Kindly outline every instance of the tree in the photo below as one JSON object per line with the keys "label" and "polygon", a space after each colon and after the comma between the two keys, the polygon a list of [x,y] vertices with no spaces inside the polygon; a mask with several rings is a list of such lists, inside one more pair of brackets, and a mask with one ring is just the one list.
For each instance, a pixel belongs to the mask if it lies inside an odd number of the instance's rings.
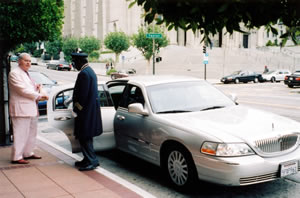
{"label": "tree", "polygon": [[[181,28],[185,30],[191,29],[195,32],[198,28],[204,35],[204,40],[210,34],[214,35],[224,28],[231,34],[235,31],[243,32],[240,27],[244,26],[249,29],[257,28],[264,26],[269,30],[276,34],[277,34],[277,30],[272,25],[280,21],[285,25],[289,27],[300,27],[300,14],[299,10],[300,4],[299,0],[235,0],[176,0],[126,0],[131,2],[130,7],[137,3],[138,5],[142,5],[145,11],[145,21],[149,23],[156,19],[158,24],[165,23],[169,30],[174,29]],[[293,42],[296,39],[292,38]],[[159,15],[162,17],[157,17]]]}
{"label": "tree", "polygon": [[79,48],[81,48],[81,50],[89,55],[94,51],[99,50],[101,48],[100,41],[100,40],[92,36],[90,37],[86,36],[84,37],[79,39]]}
{"label": "tree", "polygon": [[133,42],[133,44],[137,49],[141,51],[146,60],[150,63],[151,58],[153,55],[153,43],[152,39],[148,38],[146,38],[146,34],[149,33],[160,33],[162,34],[162,38],[155,39],[155,53],[160,48],[167,46],[169,42],[166,36],[163,32],[163,30],[158,27],[160,26],[155,26],[153,32],[153,28],[150,24],[145,31],[143,28],[139,28],[138,33],[139,34],[134,34],[132,38]]}
{"label": "tree", "polygon": [[75,51],[78,47],[78,39],[72,37],[68,37],[63,40],[62,52],[63,50],[65,60],[69,62],[71,61],[71,53]]}
{"label": "tree", "polygon": [[49,41],[45,42],[45,49],[48,55],[49,54],[51,57],[52,60],[53,58],[54,57],[58,57],[59,54],[62,50],[62,39],[60,38],[54,41]]}
{"label": "tree", "polygon": [[32,56],[37,49],[37,43],[35,42],[28,42],[23,44],[25,51],[26,52],[31,54]]}
{"label": "tree", "polygon": [[122,51],[124,51],[128,49],[130,45],[130,42],[128,36],[123,32],[111,32],[107,34],[104,40],[104,44],[106,47],[107,48],[113,51],[116,55],[116,63],[120,62],[119,61],[119,55],[120,55]]}
{"label": "tree", "polygon": [[7,100],[8,90],[7,83],[4,83],[10,69],[8,54],[13,49],[19,44],[29,42],[37,42],[43,40],[54,40],[60,36],[63,22],[63,8],[64,10],[63,0],[42,0],[38,1],[26,0],[7,0],[3,1],[0,1],[0,22],[1,26],[0,31],[0,144],[8,144],[9,134],[9,124],[7,106]]}

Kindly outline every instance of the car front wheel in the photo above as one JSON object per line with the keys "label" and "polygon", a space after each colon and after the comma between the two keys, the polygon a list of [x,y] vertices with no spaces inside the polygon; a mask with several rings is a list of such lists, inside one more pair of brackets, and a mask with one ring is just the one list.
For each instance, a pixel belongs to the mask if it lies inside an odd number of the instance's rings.
{"label": "car front wheel", "polygon": [[293,85],[288,85],[289,88],[293,88]]}
{"label": "car front wheel", "polygon": [[237,84],[239,83],[239,79],[237,77],[235,80],[236,85]]}
{"label": "car front wheel", "polygon": [[168,150],[165,156],[163,165],[169,179],[175,186],[178,190],[184,190],[190,188],[196,180],[197,179],[196,175],[196,169],[191,156],[184,148],[176,146],[171,146]]}
{"label": "car front wheel", "polygon": [[272,83],[275,83],[276,81],[275,77],[272,77],[271,80]]}
{"label": "car front wheel", "polygon": [[257,83],[259,82],[258,78],[254,78],[254,81],[252,82]]}

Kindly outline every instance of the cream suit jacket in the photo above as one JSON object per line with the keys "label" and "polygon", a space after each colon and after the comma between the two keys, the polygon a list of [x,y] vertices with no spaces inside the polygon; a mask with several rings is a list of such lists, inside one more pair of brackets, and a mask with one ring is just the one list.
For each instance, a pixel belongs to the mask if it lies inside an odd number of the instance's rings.
{"label": "cream suit jacket", "polygon": [[11,117],[33,117],[38,115],[38,112],[37,101],[36,101],[40,95],[37,89],[37,86],[30,78],[26,73],[26,72],[19,67],[17,67],[9,73],[9,80],[8,78],[10,94],[9,99],[9,112]]}

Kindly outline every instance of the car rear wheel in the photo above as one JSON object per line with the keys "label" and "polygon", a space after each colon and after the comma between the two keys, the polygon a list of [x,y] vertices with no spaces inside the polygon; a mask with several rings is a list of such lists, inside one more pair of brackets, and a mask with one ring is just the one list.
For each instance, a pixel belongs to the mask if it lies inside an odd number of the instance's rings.
{"label": "car rear wheel", "polygon": [[289,88],[293,88],[293,85],[288,85]]}
{"label": "car rear wheel", "polygon": [[237,84],[240,82],[238,78],[236,78],[235,81],[236,85]]}
{"label": "car rear wheel", "polygon": [[276,81],[275,77],[272,77],[271,80],[272,83],[275,83]]}
{"label": "car rear wheel", "polygon": [[252,82],[257,83],[259,82],[258,78],[254,78],[254,81]]}
{"label": "car rear wheel", "polygon": [[196,180],[197,178],[196,169],[193,161],[191,156],[187,150],[181,146],[179,145],[173,145],[169,147],[163,160],[163,165],[165,172],[172,183],[178,190],[184,190],[190,188]]}

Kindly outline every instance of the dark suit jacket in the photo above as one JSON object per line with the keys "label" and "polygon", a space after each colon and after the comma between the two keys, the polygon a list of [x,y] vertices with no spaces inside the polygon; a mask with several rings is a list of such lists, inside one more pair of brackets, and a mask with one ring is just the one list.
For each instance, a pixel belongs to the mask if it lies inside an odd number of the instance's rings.
{"label": "dark suit jacket", "polygon": [[100,135],[102,132],[102,124],[100,108],[100,100],[98,94],[97,76],[91,67],[87,67],[81,71],[78,75],[75,85],[73,95],[73,111],[77,113],[77,117],[75,119],[75,123],[74,134],[77,139],[85,140]]}

